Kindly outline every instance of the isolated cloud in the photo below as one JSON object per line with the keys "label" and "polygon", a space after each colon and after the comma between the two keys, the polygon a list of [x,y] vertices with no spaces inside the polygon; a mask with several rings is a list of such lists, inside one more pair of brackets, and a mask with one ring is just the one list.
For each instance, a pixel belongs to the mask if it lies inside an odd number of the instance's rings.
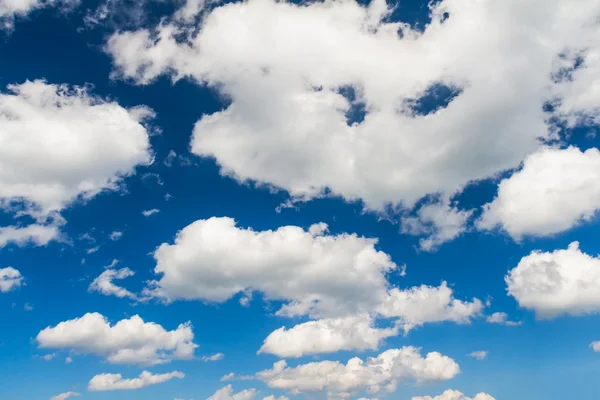
{"label": "isolated cloud", "polygon": [[596,352],[600,352],[600,341],[595,341],[591,343],[590,344],[590,348],[592,348],[592,350]]}
{"label": "isolated cloud", "polygon": [[527,256],[523,257],[515,268],[511,270],[505,278],[509,295],[513,296],[518,302],[520,306],[535,311],[538,318],[550,318],[563,314],[578,315],[600,312],[600,259],[581,252],[578,242],[572,242],[567,249],[561,249],[550,252],[533,251]]}
{"label": "isolated cloud", "polygon": [[583,152],[573,146],[566,149],[543,148],[527,157],[521,170],[500,183],[497,197],[484,207],[484,212],[478,224],[481,229],[490,229],[500,226],[514,238],[518,240],[525,236],[543,236],[555,234],[564,231],[585,220],[591,219],[600,208],[600,150],[593,148]]}
{"label": "isolated cloud", "polygon": [[63,393],[54,396],[49,399],[52,400],[65,400],[74,397],[76,397],[80,396],[80,393],[71,391]]}
{"label": "isolated cloud", "polygon": [[474,358],[478,360],[485,360],[483,359],[487,358],[488,352],[486,351],[475,351],[467,355]]}
{"label": "isolated cloud", "polygon": [[[540,146],[541,140],[554,137],[550,116],[569,121],[600,116],[600,96],[596,96],[600,73],[598,19],[600,6],[596,0],[581,0],[575,8],[560,0],[481,2],[443,0],[431,5],[431,22],[420,32],[404,24],[387,21],[389,10],[384,0],[375,0],[367,8],[351,1],[316,2],[299,6],[288,2],[254,0],[218,6],[200,20],[201,26],[183,27],[178,23],[162,22],[155,30],[119,31],[109,39],[105,50],[113,56],[116,75],[145,84],[165,73],[176,79],[189,77],[199,84],[211,84],[232,102],[225,110],[201,117],[194,129],[190,150],[199,156],[215,158],[223,174],[244,182],[250,180],[283,188],[294,198],[309,199],[328,191],[349,200],[362,199],[368,209],[383,210],[389,203],[410,207],[424,195],[441,193],[445,200],[471,182],[493,176],[499,172],[518,167],[521,161]],[[583,60],[582,66],[570,75],[572,81],[557,79],[561,70],[574,67],[574,52]],[[554,112],[543,110],[546,103],[558,104]],[[444,234],[430,244],[442,241]]]}
{"label": "isolated cloud", "polygon": [[218,390],[211,396],[206,399],[209,400],[251,400],[255,397],[257,392],[255,388],[246,389],[242,391],[235,393],[233,391],[232,385],[226,385],[226,386]]}
{"label": "isolated cloud", "polygon": [[119,240],[123,235],[123,232],[119,231],[114,231],[110,233],[109,238],[110,240],[115,241]]}
{"label": "isolated cloud", "polygon": [[395,391],[397,382],[406,381],[415,381],[419,383],[429,383],[451,379],[457,375],[460,371],[458,364],[452,359],[437,352],[428,353],[425,358],[421,356],[419,349],[412,347],[405,347],[398,349],[391,349],[364,361],[356,357],[351,359],[345,364],[335,361],[325,361],[313,362],[289,368],[285,360],[276,362],[272,369],[259,372],[255,375],[270,387],[287,390],[294,394],[326,391],[330,398],[345,398],[356,392],[367,390],[371,393],[377,393],[382,390]]}
{"label": "isolated cloud", "polygon": [[5,268],[0,268],[0,293],[4,293],[9,292],[15,289],[20,287],[23,283],[23,277],[19,271],[11,267],[7,267]]}
{"label": "isolated cloud", "polygon": [[217,353],[210,356],[204,356],[203,355],[202,360],[206,362],[211,361],[218,361],[223,359],[224,358],[224,354],[222,353]]}
{"label": "isolated cloud", "polygon": [[129,298],[133,300],[137,300],[137,296],[133,293],[124,288],[118,286],[113,283],[113,280],[120,280],[134,275],[135,273],[128,268],[123,268],[118,270],[112,269],[108,269],[102,272],[98,277],[93,280],[88,289],[90,291],[96,291],[107,296],[113,295],[120,298]]}
{"label": "isolated cloud", "polygon": [[374,320],[367,315],[342,318],[324,319],[302,323],[287,330],[283,327],[272,332],[264,341],[258,353],[270,353],[282,358],[299,357],[310,354],[331,353],[343,350],[377,350],[381,342],[386,338],[398,335],[399,325],[388,328],[374,328]]}
{"label": "isolated cloud", "polygon": [[430,396],[421,396],[413,397],[412,400],[495,400],[495,398],[488,394],[484,393],[480,393],[476,395],[472,398],[466,396],[462,393],[458,391],[454,390],[447,390],[440,395],[432,397]]}
{"label": "isolated cloud", "polygon": [[160,212],[160,210],[155,208],[153,209],[151,209],[142,211],[142,213],[144,217],[148,217],[152,215]]}
{"label": "isolated cloud", "polygon": [[17,226],[10,226],[0,227],[0,249],[10,243],[14,243],[18,246],[23,246],[28,244],[32,244],[38,246],[45,246],[52,240],[59,238],[60,234],[59,228],[55,225],[49,225],[31,224],[23,227]]}
{"label": "isolated cloud", "polygon": [[518,326],[522,325],[522,321],[512,321],[508,320],[508,316],[506,313],[502,312],[496,312],[486,317],[486,322],[494,324],[500,324],[508,326]]}
{"label": "isolated cloud", "polygon": [[126,364],[151,365],[169,362],[173,359],[191,359],[197,346],[193,341],[194,336],[190,323],[180,324],[176,330],[168,331],[158,324],[144,321],[137,315],[128,319],[124,319],[111,326],[106,317],[96,313],[88,313],[82,317],[62,322],[54,327],[47,327],[38,334],[36,339],[40,348],[49,349],[68,349],[77,353],[86,354],[92,354],[106,358],[111,364]]}
{"label": "isolated cloud", "polygon": [[8,85],[8,92],[0,94],[0,154],[0,205],[16,207],[16,203],[24,203],[27,212],[43,217],[54,211],[59,211],[78,198],[89,199],[103,190],[116,190],[122,177],[133,174],[136,166],[150,163],[152,159],[147,132],[141,122],[153,115],[149,109],[141,107],[128,110],[115,103],[91,96],[85,88],[49,84],[39,79],[18,85]]}
{"label": "isolated cloud", "polygon": [[161,374],[153,374],[147,371],[143,371],[138,378],[128,379],[123,379],[122,374],[100,374],[95,376],[88,382],[88,391],[101,391],[124,390],[134,390],[143,388],[149,386],[162,383],[175,378],[181,379],[185,377],[184,373],[177,371]]}

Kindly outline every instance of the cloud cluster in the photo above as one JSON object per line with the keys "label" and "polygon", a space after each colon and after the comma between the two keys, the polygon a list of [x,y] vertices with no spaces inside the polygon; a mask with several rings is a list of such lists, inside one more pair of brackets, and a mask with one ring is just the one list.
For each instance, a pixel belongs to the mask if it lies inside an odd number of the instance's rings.
{"label": "cloud cluster", "polygon": [[181,379],[185,377],[184,373],[177,371],[161,374],[153,374],[147,371],[143,371],[138,378],[128,379],[123,379],[122,374],[100,374],[95,376],[88,382],[88,391],[101,391],[124,390],[131,390],[140,389],[149,386],[162,383],[175,378]]}
{"label": "cloud cluster", "polygon": [[206,399],[209,400],[253,400],[257,393],[256,389],[250,388],[236,393],[235,394],[233,390],[232,385],[226,385],[226,386],[218,390],[211,396]]}
{"label": "cloud cluster", "polygon": [[419,349],[412,347],[405,347],[398,349],[391,349],[384,352],[375,357],[364,360],[356,357],[351,359],[345,364],[335,361],[325,361],[313,362],[290,368],[285,361],[279,361],[274,364],[272,369],[261,371],[255,375],[270,387],[286,390],[296,394],[303,393],[327,391],[329,398],[347,398],[358,392],[366,390],[371,393],[377,393],[383,390],[388,391],[394,391],[398,382],[407,381],[413,381],[420,383],[442,381],[454,378],[461,371],[458,365],[453,359],[436,352],[428,353],[425,357],[421,356]]}
{"label": "cloud cluster", "polygon": [[591,256],[582,252],[579,248],[579,242],[572,242],[567,249],[561,249],[550,252],[534,251],[522,258],[516,267],[509,272],[505,279],[509,295],[513,296],[518,302],[520,306],[535,311],[538,318],[550,318],[563,314],[578,315],[600,312],[600,258]]}
{"label": "cloud cluster", "polygon": [[88,313],[82,317],[62,322],[54,327],[48,327],[38,333],[36,339],[41,349],[67,349],[76,353],[85,354],[92,354],[103,357],[112,364],[125,364],[152,365],[169,362],[173,359],[191,359],[194,355],[194,351],[197,345],[193,343],[193,331],[189,323],[179,325],[176,330],[168,331],[158,324],[144,321],[137,315],[128,319],[124,319],[111,326],[106,317],[96,313]]}

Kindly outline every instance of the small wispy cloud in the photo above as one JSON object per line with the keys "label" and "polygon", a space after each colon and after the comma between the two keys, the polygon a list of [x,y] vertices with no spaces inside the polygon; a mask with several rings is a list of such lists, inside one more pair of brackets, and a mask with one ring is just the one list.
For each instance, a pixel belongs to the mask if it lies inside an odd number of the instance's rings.
{"label": "small wispy cloud", "polygon": [[160,210],[155,208],[154,209],[146,210],[142,211],[142,213],[144,217],[148,217],[152,215],[160,212]]}

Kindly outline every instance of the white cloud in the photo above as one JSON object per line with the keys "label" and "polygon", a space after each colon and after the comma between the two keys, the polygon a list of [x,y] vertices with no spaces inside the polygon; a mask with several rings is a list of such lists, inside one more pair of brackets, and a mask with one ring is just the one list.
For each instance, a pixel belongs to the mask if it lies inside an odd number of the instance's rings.
{"label": "white cloud", "polygon": [[209,400],[253,400],[256,394],[256,390],[252,388],[248,389],[235,393],[233,391],[232,385],[228,385],[218,390],[211,396],[206,399]]}
{"label": "white cloud", "polygon": [[123,379],[122,374],[100,374],[95,376],[88,382],[88,391],[101,391],[124,390],[134,390],[143,388],[148,386],[162,383],[175,378],[181,379],[185,377],[184,373],[177,371],[161,374],[153,374],[147,371],[143,371],[138,378],[128,379]]}
{"label": "white cloud", "polygon": [[495,400],[495,398],[488,394],[484,393],[480,393],[476,395],[472,398],[466,396],[462,393],[458,391],[454,390],[447,390],[440,395],[432,397],[430,396],[421,396],[413,397],[412,400]]}
{"label": "white cloud", "polygon": [[142,213],[144,217],[148,217],[152,215],[160,212],[160,210],[155,208],[153,209],[151,209],[142,211]]}
{"label": "white cloud", "polygon": [[[29,244],[33,244],[37,246],[45,246],[52,240],[57,240],[60,236],[60,231],[56,225],[47,225],[31,224],[23,227],[15,226],[10,226],[0,227],[0,249],[10,243],[14,243],[18,246],[23,246]],[[0,205],[2,201],[0,198]]]}
{"label": "white cloud", "polygon": [[88,291],[96,291],[107,296],[113,295],[120,298],[129,298],[133,300],[137,300],[137,296],[133,293],[124,288],[118,286],[113,283],[113,280],[118,280],[133,276],[134,272],[128,268],[123,268],[118,270],[110,269],[105,270],[97,277],[93,281],[89,286]]}
{"label": "white cloud", "polygon": [[[288,356],[356,349],[361,350],[376,350],[383,339],[397,334],[400,326],[405,332],[427,323],[450,321],[465,324],[482,312],[483,304],[478,299],[468,302],[455,299],[453,291],[444,281],[439,287],[422,286],[403,290],[390,287],[386,274],[400,271],[387,254],[375,249],[376,240],[351,234],[328,235],[326,223],[314,224],[306,230],[295,226],[285,226],[276,230],[258,231],[237,227],[234,220],[229,218],[212,218],[192,223],[179,232],[173,245],[164,243],[155,251],[156,266],[155,271],[161,277],[144,290],[144,294],[171,301],[179,299],[195,299],[213,302],[224,302],[236,295],[242,296],[242,305],[247,305],[253,291],[261,292],[266,300],[279,300],[285,302],[275,314],[282,316],[308,316],[319,321],[310,321],[289,329],[282,328],[270,334],[259,351]],[[373,325],[378,317],[391,318],[394,328],[378,329]]]}
{"label": "white cloud", "polygon": [[486,351],[475,351],[467,355],[478,360],[483,360],[488,357],[488,352]]}
{"label": "white cloud", "polygon": [[402,233],[418,236],[428,235],[426,238],[421,238],[419,242],[420,249],[424,251],[431,251],[435,250],[443,243],[453,240],[466,230],[467,223],[474,210],[464,211],[443,203],[435,203],[423,206],[417,211],[416,216],[410,217],[403,217],[401,220],[401,229]]}
{"label": "white cloud", "polygon": [[12,29],[16,18],[21,18],[25,17],[33,11],[49,7],[59,7],[64,11],[71,9],[79,4],[79,0],[4,0],[0,2],[0,29]]}
{"label": "white cloud", "polygon": [[404,290],[396,288],[391,289],[388,296],[377,310],[381,315],[388,318],[400,318],[404,331],[408,332],[409,330],[427,323],[432,323],[449,321],[467,325],[473,317],[479,316],[484,307],[483,303],[478,299],[474,299],[470,302],[462,301],[454,298],[453,290],[444,281],[440,286],[436,287],[424,285]]}
{"label": "white cloud", "polygon": [[436,352],[430,352],[423,358],[418,349],[411,347],[404,347],[400,349],[390,349],[373,358],[369,358],[364,361],[356,357],[351,359],[345,364],[335,361],[325,361],[313,362],[289,368],[285,360],[276,362],[272,369],[259,372],[255,375],[270,387],[287,390],[294,394],[327,391],[328,398],[345,398],[363,390],[367,390],[371,393],[377,393],[383,390],[394,391],[398,382],[405,381],[415,381],[419,383],[437,382],[454,378],[460,371],[458,364],[453,359]]}
{"label": "white cloud", "polygon": [[224,354],[222,353],[217,353],[210,356],[204,356],[203,355],[202,360],[206,362],[211,361],[218,361],[223,359],[224,358]]}
{"label": "white cloud", "polygon": [[34,306],[29,303],[25,303],[24,306],[24,310],[27,311],[32,311]]}
{"label": "white cloud", "polygon": [[591,219],[600,208],[600,150],[593,148],[583,152],[573,146],[566,149],[542,148],[527,157],[522,169],[500,183],[497,197],[484,207],[484,212],[478,224],[481,229],[491,229],[500,226],[514,238],[518,240],[527,235],[543,236],[555,234],[566,230],[585,220]]}
{"label": "white cloud", "polygon": [[133,174],[137,165],[149,164],[152,160],[147,132],[141,122],[153,115],[149,109],[142,107],[127,110],[116,104],[91,95],[84,88],[50,84],[38,80],[8,87],[8,93],[0,93],[0,157],[0,205],[13,208],[16,203],[24,202],[25,211],[39,217],[46,217],[53,212],[61,210],[78,198],[88,199],[104,190],[116,190],[122,177]]}
{"label": "white cloud", "polygon": [[578,315],[600,312],[600,258],[591,256],[580,251],[578,242],[572,242],[567,248],[548,252],[533,251],[529,255],[522,258],[516,267],[509,272],[505,279],[507,284],[508,293],[516,299],[521,307],[534,310],[538,318],[550,318],[563,314]]}
{"label": "white cloud", "polygon": [[192,359],[196,346],[193,342],[193,331],[189,323],[179,325],[176,330],[168,331],[158,324],[144,321],[137,315],[128,319],[124,319],[111,326],[105,317],[97,313],[88,313],[82,317],[62,322],[54,327],[48,327],[41,331],[36,338],[40,348],[51,349],[68,349],[79,354],[92,354],[104,357],[112,364],[128,364],[151,365],[169,362],[173,359]]}
{"label": "white cloud", "polygon": [[99,250],[100,246],[98,246],[91,248],[87,249],[86,253],[89,255],[90,254],[96,253]]}
{"label": "white cloud", "polygon": [[330,353],[342,350],[377,350],[381,342],[386,338],[398,335],[399,325],[388,328],[375,328],[373,319],[367,315],[342,318],[324,319],[299,324],[288,330],[283,327],[272,332],[265,340],[258,353],[271,353],[281,358],[298,357],[310,354]]}
{"label": "white cloud", "polygon": [[19,271],[11,267],[7,267],[5,268],[0,268],[0,293],[4,293],[9,292],[15,289],[20,287],[23,283],[23,277]]}
{"label": "white cloud", "polygon": [[65,364],[71,364],[73,361],[72,357],[66,357],[65,360]]}
{"label": "white cloud", "polygon": [[590,344],[590,348],[592,348],[592,350],[596,352],[600,352],[600,341],[595,341],[591,343]]}
{"label": "white cloud", "polygon": [[54,396],[49,399],[52,400],[65,400],[74,397],[76,397],[80,396],[80,393],[71,391],[63,393]]}
{"label": "white cloud", "polygon": [[[306,199],[321,195],[325,188],[347,199],[363,199],[367,208],[381,210],[390,203],[410,207],[424,195],[441,193],[445,200],[471,182],[493,176],[499,172],[516,167],[546,139],[553,137],[543,105],[548,101],[563,104],[554,115],[568,119],[600,115],[598,38],[600,6],[597,0],[581,0],[576,8],[561,0],[507,0],[503,2],[442,0],[431,6],[432,21],[420,33],[401,23],[381,22],[388,13],[384,0],[375,0],[366,8],[352,1],[316,2],[300,6],[287,2],[254,0],[221,5],[202,18],[201,29],[164,21],[157,29],[115,33],[105,47],[113,57],[116,74],[146,84],[161,74],[171,74],[175,80],[190,76],[197,83],[213,85],[232,101],[228,109],[201,117],[194,129],[191,149],[196,155],[215,158],[223,173],[240,181],[252,180],[286,189],[292,197]],[[413,111],[418,98],[435,91],[436,85],[454,88],[461,92],[447,107],[425,116]],[[564,65],[559,55],[582,49],[583,68],[572,73],[572,82],[555,83],[555,75]],[[360,102],[366,110],[364,121],[348,126],[346,115]],[[350,100],[339,91],[352,85],[357,97]]]}
{"label": "white cloud", "polygon": [[291,400],[288,397],[284,396],[275,397],[274,395],[271,395],[264,397],[263,400]]}
{"label": "white cloud", "polygon": [[109,238],[110,240],[115,241],[119,240],[122,237],[123,233],[124,232],[118,231],[114,231],[110,233]]}
{"label": "white cloud", "polygon": [[233,380],[235,377],[235,373],[231,372],[232,373],[229,373],[220,378],[220,381],[224,382],[225,381]]}
{"label": "white cloud", "polygon": [[496,312],[486,317],[486,322],[494,324],[500,324],[508,326],[518,326],[522,325],[522,321],[512,321],[508,320],[508,316],[506,313],[502,312]]}

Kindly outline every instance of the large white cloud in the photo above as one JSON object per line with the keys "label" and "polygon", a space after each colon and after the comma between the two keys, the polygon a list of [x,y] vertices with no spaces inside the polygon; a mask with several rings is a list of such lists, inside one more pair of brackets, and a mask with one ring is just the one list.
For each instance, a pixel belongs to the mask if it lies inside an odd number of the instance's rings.
{"label": "large white cloud", "polygon": [[549,235],[565,231],[581,221],[592,218],[600,207],[600,150],[593,148],[583,152],[574,146],[566,149],[543,148],[527,157],[521,170],[500,183],[497,197],[491,203],[486,205],[481,219],[478,223],[480,228],[489,229],[500,226],[514,238],[519,239],[526,235]]}
{"label": "large white cloud", "polygon": [[[595,116],[600,105],[600,96],[595,95],[600,79],[597,74],[600,3],[595,0],[580,0],[575,7],[563,0],[534,0],[478,1],[442,0],[431,7],[432,22],[420,33],[400,23],[380,22],[388,11],[383,0],[372,1],[368,8],[351,1],[315,2],[300,6],[285,2],[255,0],[219,6],[203,17],[199,31],[166,21],[154,31],[117,32],[105,46],[113,58],[117,75],[145,84],[164,73],[213,85],[232,101],[226,110],[202,117],[195,126],[191,146],[195,154],[215,158],[223,173],[242,181],[253,180],[286,189],[293,197],[308,198],[320,195],[325,188],[347,199],[363,199],[367,208],[381,210],[389,203],[410,206],[425,194],[440,193],[446,198],[471,182],[517,166],[541,145],[539,139],[552,137],[543,107],[547,100],[564,105],[554,114],[564,119]],[[427,116],[414,112],[415,99],[435,91],[442,84],[461,92],[447,107]],[[584,67],[572,74],[573,83],[558,82],[557,75],[566,62],[559,56],[580,48]],[[360,103],[366,110],[364,121],[349,126],[345,115]],[[348,86],[355,88],[355,100],[341,94]],[[433,240],[432,245],[453,234],[447,231]],[[585,88],[585,100],[577,87]]]}
{"label": "large white cloud", "polygon": [[161,374],[153,374],[147,371],[143,371],[138,378],[124,379],[121,374],[100,374],[95,376],[88,382],[88,391],[101,391],[124,390],[131,390],[140,389],[148,386],[162,383],[175,378],[181,379],[185,377],[184,373],[177,371]]}
{"label": "large white cloud", "polygon": [[108,362],[115,364],[128,364],[151,365],[169,362],[173,359],[191,359],[194,355],[194,349],[198,346],[193,343],[194,336],[191,325],[187,323],[179,325],[176,330],[168,331],[158,324],[144,321],[137,315],[128,319],[124,319],[111,326],[106,317],[96,313],[88,313],[82,317],[62,322],[54,327],[48,327],[38,333],[36,338],[40,348],[49,349],[67,349],[77,353],[98,355],[106,358]]}
{"label": "large white cloud", "polygon": [[346,398],[365,389],[371,393],[377,393],[383,390],[394,391],[398,382],[407,381],[414,381],[418,383],[428,383],[446,380],[454,378],[460,371],[458,364],[452,359],[437,352],[432,352],[422,357],[419,350],[413,347],[404,347],[400,349],[390,349],[373,358],[362,360],[356,357],[351,359],[345,364],[335,361],[325,361],[313,362],[289,368],[286,361],[275,362],[272,369],[259,372],[256,376],[265,382],[269,387],[287,390],[295,394],[326,391],[329,398]]}
{"label": "large white cloud", "polygon": [[479,393],[472,398],[465,396],[463,393],[456,390],[446,390],[440,395],[432,397],[430,396],[421,396],[413,397],[412,400],[495,400],[495,398],[488,394],[484,393]]}
{"label": "large white cloud", "polygon": [[19,287],[23,284],[23,277],[19,271],[14,268],[10,267],[0,268],[0,293],[8,292],[15,289]]}
{"label": "large white cloud", "polygon": [[148,108],[140,107],[128,110],[113,102],[94,97],[83,88],[49,84],[43,81],[37,80],[17,85],[8,85],[8,92],[0,93],[0,205],[13,206],[17,203],[26,202],[27,211],[43,217],[60,210],[78,198],[88,199],[103,190],[115,190],[122,177],[133,174],[136,166],[150,163],[152,159],[147,131],[141,122],[153,114]]}
{"label": "large white cloud", "polygon": [[573,242],[565,249],[561,249],[550,252],[544,252],[534,251],[521,259],[517,266],[509,272],[506,278],[508,293],[516,299],[521,307],[534,310],[539,318],[550,318],[563,314],[577,315],[600,312],[600,258],[591,256],[582,252],[579,248],[579,242]]}
{"label": "large white cloud", "polygon": [[[145,295],[172,301],[178,299],[195,299],[213,302],[223,302],[237,295],[250,300],[254,291],[259,292],[267,299],[282,301],[284,305],[275,313],[280,316],[308,316],[317,320],[300,324],[290,329],[281,328],[269,335],[260,351],[287,357],[342,350],[376,350],[383,339],[397,334],[400,327],[404,332],[427,323],[450,321],[458,323],[468,323],[481,312],[483,305],[477,298],[470,302],[455,300],[453,291],[444,281],[439,287],[423,286],[402,290],[392,287],[388,281],[388,273],[402,273],[388,255],[374,248],[378,240],[350,234],[329,235],[325,223],[315,224],[306,230],[296,226],[284,226],[276,230],[255,231],[238,227],[232,218],[212,218],[193,222],[179,232],[173,244],[164,243],[153,253],[157,263],[155,271],[160,277],[145,290]],[[388,328],[376,328],[374,324],[379,317],[393,320],[383,322]]]}

